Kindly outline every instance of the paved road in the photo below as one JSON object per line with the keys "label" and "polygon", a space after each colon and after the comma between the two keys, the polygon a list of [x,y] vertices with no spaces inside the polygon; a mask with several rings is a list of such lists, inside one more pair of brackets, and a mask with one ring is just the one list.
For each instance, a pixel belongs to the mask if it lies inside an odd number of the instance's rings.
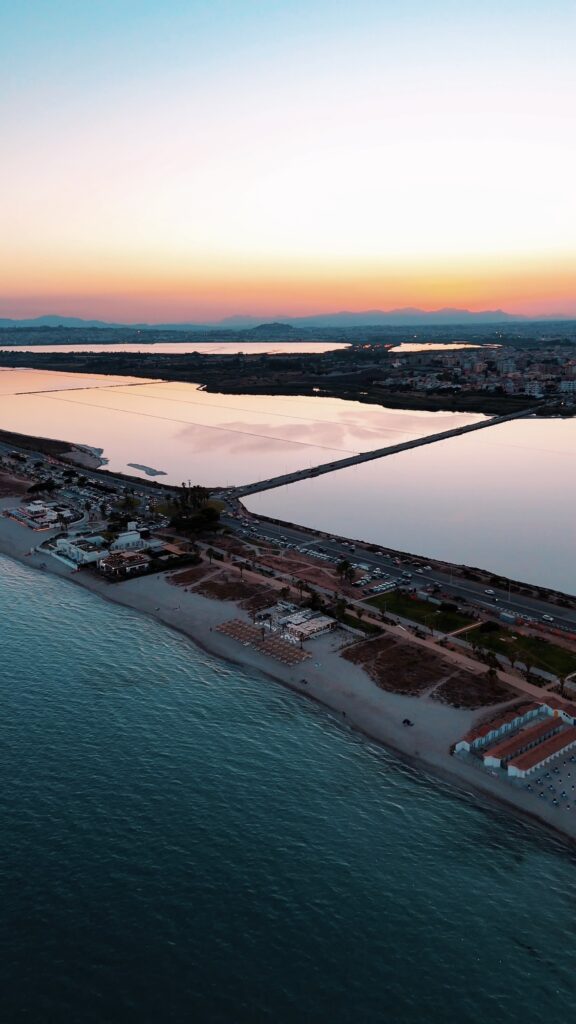
{"label": "paved road", "polygon": [[158,498],[167,497],[169,493],[173,493],[178,489],[166,485],[160,488],[150,484],[146,481],[134,478],[129,480],[113,474],[106,470],[105,465],[98,471],[83,466],[75,461],[55,456],[48,456],[44,453],[25,448],[20,448],[16,445],[0,442],[0,454],[9,454],[13,452],[18,452],[36,461],[44,462],[48,471],[51,464],[56,465],[60,468],[74,469],[80,474],[84,475],[89,479],[120,488],[133,487],[145,494]]}
{"label": "paved road", "polygon": [[[396,565],[395,556],[373,553],[357,545],[353,551],[339,539],[316,538],[309,533],[287,524],[275,524],[260,520],[240,507],[244,518],[250,522],[250,528],[256,529],[258,535],[277,541],[283,536],[290,543],[313,550],[320,549],[337,558],[368,566],[369,570],[380,568],[389,575],[391,581],[400,581],[404,569],[412,573],[412,578],[403,584],[423,588],[430,585],[439,585],[443,593],[462,603],[466,601],[480,609],[497,615],[504,610],[541,621],[544,614],[552,615],[556,625],[576,631],[576,610],[559,607],[537,599],[514,593],[513,585],[510,590],[492,587],[480,582],[465,580],[434,568],[419,574],[410,563],[428,564],[424,557],[406,556],[401,566]],[[234,531],[244,528],[242,522],[230,515],[225,514],[222,521]],[[485,593],[486,588],[493,590],[497,601]],[[249,533],[244,539],[250,539]]]}
{"label": "paved road", "polygon": [[[439,585],[443,593],[461,601],[467,601],[479,608],[497,613],[506,610],[541,621],[544,614],[552,614],[556,625],[576,631],[576,610],[559,608],[545,602],[515,594],[513,588],[510,592],[492,586],[497,602],[485,593],[485,585],[451,576],[436,569],[419,574],[408,564],[417,557],[407,556],[402,566],[397,566],[392,556],[370,552],[357,545],[354,551],[339,538],[332,539],[318,538],[303,530],[284,524],[279,525],[262,521],[244,510],[235,500],[237,491],[222,494],[230,509],[240,508],[245,519],[249,520],[261,535],[275,541],[284,536],[290,543],[311,548],[320,548],[335,557],[367,565],[369,570],[379,568],[388,573],[392,581],[400,580],[404,568],[412,572],[411,586],[424,587],[428,585]],[[163,492],[143,482],[135,481],[133,485],[141,492],[157,497]],[[131,485],[129,481],[107,474],[95,478],[123,487]],[[224,514],[223,522],[236,532],[242,525],[234,516]],[[22,453],[42,461],[50,461],[44,453],[21,449]],[[17,446],[0,443],[0,451],[8,452],[18,450]],[[498,423],[517,416],[497,417]],[[83,470],[88,478],[96,476],[89,470]],[[420,565],[426,561],[422,556],[416,559]],[[494,424],[494,419],[480,425]],[[479,425],[471,425],[470,429],[477,429]],[[424,442],[430,442],[431,438],[424,438]],[[446,435],[436,435],[436,439]]]}

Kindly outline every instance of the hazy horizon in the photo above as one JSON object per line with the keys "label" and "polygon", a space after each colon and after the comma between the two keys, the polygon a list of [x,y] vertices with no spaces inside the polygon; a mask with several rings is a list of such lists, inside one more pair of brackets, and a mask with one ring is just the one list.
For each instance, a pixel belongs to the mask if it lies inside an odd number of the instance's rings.
{"label": "hazy horizon", "polygon": [[55,327],[62,326],[70,329],[86,327],[150,329],[158,328],[189,329],[195,330],[212,329],[242,331],[268,327],[291,327],[295,330],[334,329],[360,329],[364,327],[403,327],[407,328],[444,327],[449,328],[478,326],[495,327],[499,325],[560,322],[573,322],[576,316],[546,315],[528,317],[521,314],[511,314],[504,310],[486,310],[448,309],[426,310],[407,307],[403,309],[383,310],[335,310],[311,313],[307,316],[296,317],[285,314],[272,314],[267,318],[249,313],[233,315],[218,319],[199,321],[188,320],[172,321],[140,321],[130,318],[112,321],[102,320],[96,316],[79,317],[54,314],[40,315],[36,317],[0,317],[0,327]]}

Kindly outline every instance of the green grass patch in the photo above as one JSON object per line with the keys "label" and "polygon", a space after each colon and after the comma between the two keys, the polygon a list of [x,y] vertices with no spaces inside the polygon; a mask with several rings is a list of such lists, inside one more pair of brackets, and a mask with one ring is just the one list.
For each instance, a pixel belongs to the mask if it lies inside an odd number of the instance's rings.
{"label": "green grass patch", "polygon": [[379,626],[367,621],[359,619],[351,614],[346,613],[338,620],[352,628],[359,629],[367,635],[371,635],[381,633],[382,631]]}
{"label": "green grass patch", "polygon": [[470,636],[470,641],[478,646],[506,656],[512,661],[521,662],[533,668],[538,668],[560,677],[576,672],[576,654],[564,648],[551,643],[537,637],[526,636],[517,634],[510,630],[501,628],[494,632],[486,633],[475,630]]}
{"label": "green grass patch", "polygon": [[441,632],[448,633],[473,624],[473,620],[459,612],[444,610],[437,605],[417,598],[412,598],[405,594],[397,591],[392,591],[387,594],[379,595],[371,599],[367,602],[382,611],[402,617]]}

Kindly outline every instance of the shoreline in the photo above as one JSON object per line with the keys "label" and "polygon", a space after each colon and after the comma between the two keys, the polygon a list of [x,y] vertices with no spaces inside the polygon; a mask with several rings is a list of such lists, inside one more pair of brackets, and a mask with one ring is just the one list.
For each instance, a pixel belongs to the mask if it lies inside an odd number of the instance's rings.
{"label": "shoreline", "polygon": [[[56,439],[18,433],[0,429],[0,443],[9,444],[26,450],[35,449],[44,454],[57,457],[65,464],[79,466],[95,475],[103,481],[121,482],[131,486],[154,490],[160,495],[173,493],[177,486],[159,480],[158,476],[166,476],[165,472],[132,463],[127,465],[142,470],[145,474],[144,478],[123,472],[110,470],[103,449],[75,442],[66,442]],[[537,597],[555,604],[564,601],[569,602],[568,607],[576,605],[576,595],[543,584],[515,579],[502,575],[499,571],[462,563],[451,562],[434,556],[391,548],[382,544],[348,536],[344,538],[355,545],[359,554],[363,551],[369,553],[371,549],[384,550],[389,556],[404,559],[416,559],[429,562],[441,573],[453,573],[464,580],[477,577],[489,583],[504,588],[511,585],[519,593],[529,597],[545,594],[545,598]],[[235,498],[245,514],[257,520],[295,529],[314,537],[332,538],[333,533],[324,529],[318,529],[251,510],[245,503],[252,496],[248,494]],[[212,487],[211,491],[215,493],[223,488]]]}
{"label": "shoreline", "polygon": [[[474,711],[455,708],[427,698],[402,695],[379,688],[363,668],[347,661],[338,654],[343,640],[335,633],[311,642],[311,659],[296,666],[284,666],[252,648],[243,647],[214,628],[232,618],[251,619],[235,602],[213,600],[169,583],[162,574],[139,577],[119,583],[110,583],[86,573],[73,571],[52,557],[29,552],[34,545],[34,535],[26,527],[0,516],[0,553],[25,566],[57,576],[106,600],[150,617],[178,633],[211,656],[259,675],[313,701],[335,715],[342,724],[392,752],[414,768],[452,786],[463,799],[483,798],[487,809],[491,806],[546,830],[573,850],[576,843],[576,820],[555,822],[553,808],[533,808],[534,796],[515,789],[508,796],[501,783],[449,754],[451,744],[491,711],[488,706]],[[408,729],[401,724],[407,716],[416,726]],[[8,507],[12,499],[2,499],[0,509]]]}

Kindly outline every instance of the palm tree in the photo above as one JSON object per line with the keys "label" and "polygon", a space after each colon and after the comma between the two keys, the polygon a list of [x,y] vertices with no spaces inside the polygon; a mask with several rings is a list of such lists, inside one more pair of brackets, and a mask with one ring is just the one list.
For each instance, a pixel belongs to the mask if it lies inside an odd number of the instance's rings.
{"label": "palm tree", "polygon": [[350,563],[347,559],[343,559],[336,567],[336,571],[342,580],[346,580],[348,582],[353,582],[355,575],[355,571]]}
{"label": "palm tree", "polygon": [[206,554],[209,560],[209,564],[211,565],[212,564],[212,560],[216,553],[212,547],[210,547],[206,550]]}

